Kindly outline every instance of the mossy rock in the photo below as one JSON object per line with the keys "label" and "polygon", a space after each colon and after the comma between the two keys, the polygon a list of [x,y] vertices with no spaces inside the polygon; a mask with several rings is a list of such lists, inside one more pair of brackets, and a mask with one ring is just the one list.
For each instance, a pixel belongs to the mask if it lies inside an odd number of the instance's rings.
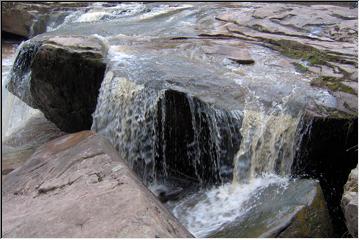
{"label": "mossy rock", "polygon": [[292,63],[294,66],[296,70],[297,71],[301,73],[304,73],[310,70],[304,65],[303,64],[294,62],[295,63]]}
{"label": "mossy rock", "polygon": [[274,49],[279,51],[282,54],[288,57],[297,59],[301,59],[307,61],[312,65],[325,65],[328,61],[336,62],[340,61],[340,59],[321,51],[315,48],[295,41],[281,39],[283,40],[269,40],[268,42],[274,45]]}
{"label": "mossy rock", "polygon": [[311,83],[312,86],[320,87],[322,88],[326,88],[332,91],[339,91],[351,94],[356,95],[356,94],[355,90],[350,87],[346,85],[341,82],[342,80],[341,78],[337,78],[328,76],[320,76],[320,77],[313,79]]}

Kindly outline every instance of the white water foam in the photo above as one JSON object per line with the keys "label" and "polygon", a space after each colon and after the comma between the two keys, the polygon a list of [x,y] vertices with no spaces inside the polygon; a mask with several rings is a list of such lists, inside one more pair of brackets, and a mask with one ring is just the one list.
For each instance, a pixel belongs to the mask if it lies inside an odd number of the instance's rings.
{"label": "white water foam", "polygon": [[92,22],[109,19],[118,19],[116,18],[131,16],[140,13],[145,10],[146,6],[142,3],[124,3],[116,5],[112,7],[107,7],[99,6],[99,4],[94,3],[96,4],[91,6],[94,8],[85,13],[84,13],[77,19],[73,22]]}
{"label": "white water foam", "polygon": [[207,191],[202,191],[186,198],[176,204],[172,211],[175,217],[179,219],[182,224],[196,237],[204,237],[208,236],[215,231],[221,229],[221,227],[236,220],[239,217],[251,209],[249,206],[243,207],[243,204],[252,197],[256,196],[259,191],[273,184],[275,184],[285,189],[290,179],[274,175],[269,174],[260,177],[251,179],[247,184],[232,184],[230,183],[215,187]]}

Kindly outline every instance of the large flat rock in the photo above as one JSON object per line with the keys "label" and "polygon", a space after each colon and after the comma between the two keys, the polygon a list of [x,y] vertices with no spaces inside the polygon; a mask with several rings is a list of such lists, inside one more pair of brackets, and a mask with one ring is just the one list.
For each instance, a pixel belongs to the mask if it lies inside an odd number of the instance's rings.
{"label": "large flat rock", "polygon": [[[341,6],[334,6],[323,4],[303,4],[305,5],[276,3],[271,5],[259,3],[239,3],[238,8],[234,8],[223,12],[215,18],[221,22],[221,26],[210,31],[204,31],[204,35],[234,37],[262,44],[274,49],[291,58],[301,60],[294,64],[298,64],[305,72],[311,72],[319,77],[312,80],[312,85],[319,87],[328,89],[333,92],[350,93],[350,98],[347,98],[342,110],[357,111],[357,77],[352,77],[352,73],[357,71],[357,38],[358,17],[357,8],[352,8]],[[338,99],[344,99],[342,96]]]}
{"label": "large flat rock", "polygon": [[41,145],[65,134],[65,133],[59,130],[54,124],[50,122],[44,117],[42,113],[38,113],[31,116],[30,118],[17,128],[14,131],[11,135],[7,136],[2,139],[2,175],[4,176],[15,169],[21,166],[35,151]]}
{"label": "large flat rock", "polygon": [[85,131],[56,139],[40,147],[24,165],[10,173],[3,182],[2,189],[3,222],[2,235],[6,237],[153,237],[192,237],[142,184],[121,159],[105,139],[89,131]]}

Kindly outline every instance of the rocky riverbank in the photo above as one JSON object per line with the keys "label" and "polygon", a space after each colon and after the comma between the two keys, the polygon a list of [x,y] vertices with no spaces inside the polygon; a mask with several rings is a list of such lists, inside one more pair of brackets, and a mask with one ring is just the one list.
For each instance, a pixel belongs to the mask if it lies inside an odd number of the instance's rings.
{"label": "rocky riverbank", "polygon": [[[75,3],[43,4],[7,3],[4,13],[5,31],[30,38],[20,46],[10,73],[6,89],[30,106],[41,111],[46,118],[33,119],[4,143],[14,148],[14,156],[4,152],[6,165],[4,182],[5,236],[47,236],[178,237],[191,236],[181,223],[196,236],[251,237],[267,236],[280,237],[312,237],[357,236],[356,217],[351,209],[356,209],[357,188],[351,187],[354,173],[357,162],[357,139],[358,83],[357,73],[358,23],[357,8],[322,4],[264,3]],[[27,215],[27,224],[22,225],[17,210],[26,206],[35,206]],[[79,201],[83,196],[95,206],[89,216],[84,213],[90,206]],[[213,211],[201,211],[205,208],[218,209],[219,222],[211,222]],[[261,179],[269,174],[276,176],[273,184],[268,186]],[[37,228],[35,222],[53,218],[46,228]],[[97,133],[81,132],[47,142],[64,134],[90,129]],[[249,211],[231,211],[230,218],[224,207],[230,204],[235,208]],[[240,201],[230,201],[245,193],[239,189],[248,189],[247,198]],[[8,14],[12,8],[19,12],[17,20]],[[118,163],[125,172],[112,171]],[[164,202],[165,207],[150,193],[149,189]],[[42,203],[49,207],[46,213],[40,211]],[[76,215],[79,222],[64,221]],[[31,147],[31,152],[21,152],[25,145]],[[165,206],[172,211],[177,220],[168,212]],[[281,213],[273,217],[274,208]],[[66,209],[78,209],[69,214]],[[56,204],[65,208],[53,209]],[[141,194],[140,202],[133,202]],[[110,188],[102,194],[94,194]]]}

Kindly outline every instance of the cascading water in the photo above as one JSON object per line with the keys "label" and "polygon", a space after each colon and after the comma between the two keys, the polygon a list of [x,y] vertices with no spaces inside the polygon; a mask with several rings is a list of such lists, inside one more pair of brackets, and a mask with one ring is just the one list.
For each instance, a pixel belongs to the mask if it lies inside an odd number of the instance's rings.
{"label": "cascading water", "polygon": [[[321,103],[328,106],[334,106],[334,98],[325,91],[311,89],[308,84],[295,70],[287,71],[279,70],[265,63],[280,61],[280,57],[266,49],[258,47],[252,52],[257,65],[251,67],[229,64],[225,61],[220,63],[219,68],[212,62],[214,69],[208,70],[210,65],[203,65],[205,61],[213,61],[196,48],[179,53],[171,50],[164,50],[165,54],[148,50],[145,43],[144,50],[139,52],[129,47],[128,38],[121,36],[115,42],[121,46],[113,46],[109,47],[107,73],[101,87],[96,110],[93,116],[93,129],[108,138],[124,158],[150,189],[164,201],[168,200],[166,196],[174,195],[182,189],[186,192],[175,197],[181,199],[168,202],[168,206],[179,220],[196,236],[204,237],[212,234],[247,212],[242,205],[263,189],[271,185],[280,188],[286,188],[289,177],[296,148],[297,131],[300,119],[308,102]],[[213,84],[216,89],[230,84],[228,89],[239,87],[234,95],[239,99],[242,93],[246,96],[240,107],[230,104],[231,93],[222,107],[206,102],[215,99],[222,101],[220,94],[212,89],[205,94],[197,94]],[[246,70],[249,74],[239,78],[238,71]],[[221,212],[209,211],[221,207]],[[216,85],[219,81],[217,76],[221,76],[221,85]],[[264,91],[265,86],[273,91],[268,92]]]}
{"label": "cascading water", "polygon": [[232,159],[240,140],[238,130],[241,123],[241,114],[237,111],[226,111],[215,108],[189,95],[163,87],[149,87],[147,83],[138,83],[126,76],[127,69],[134,67],[132,61],[139,59],[131,55],[121,52],[111,47],[108,55],[109,61],[107,72],[101,87],[96,110],[93,115],[93,124],[92,129],[106,136],[119,151],[122,156],[138,174],[146,184],[160,183],[169,177],[177,176],[205,185],[209,183],[223,182],[231,178],[229,169],[232,169]]}
{"label": "cascading water", "polygon": [[206,237],[222,229],[227,224],[232,223],[250,210],[251,206],[245,205],[250,198],[254,198],[258,194],[264,189],[270,186],[275,186],[280,189],[286,189],[291,171],[292,161],[294,157],[297,128],[301,115],[293,116],[285,112],[287,101],[284,105],[273,108],[267,113],[260,106],[255,110],[245,109],[243,113],[242,125],[239,130],[241,134],[242,138],[238,151],[233,160],[233,179],[232,183],[226,183],[218,187],[214,187],[208,190],[202,190],[177,202],[170,202],[169,206],[172,210],[173,214],[197,237]]}
{"label": "cascading water", "polygon": [[175,217],[177,217],[195,237],[207,237],[212,233],[221,229],[225,224],[233,222],[242,215],[248,212],[251,208],[251,206],[243,206],[249,199],[255,196],[262,190],[272,185],[280,188],[286,188],[289,180],[288,178],[268,174],[260,177],[249,179],[249,181],[239,186],[229,183],[224,184],[220,187],[214,187],[210,189],[203,189],[196,193],[177,202],[170,202],[169,205]]}
{"label": "cascading water", "polygon": [[[270,185],[276,189],[286,189],[287,185],[291,180],[290,176],[292,164],[294,159],[298,141],[303,137],[297,130],[304,127],[301,120],[307,103],[312,102],[320,103],[330,106],[334,106],[334,98],[326,92],[315,92],[307,87],[303,80],[287,80],[292,88],[275,96],[271,96],[272,102],[268,104],[261,99],[267,99],[267,93],[262,92],[263,86],[267,85],[271,88],[281,90],[287,88],[279,83],[279,78],[287,79],[285,74],[290,74],[296,79],[296,72],[292,73],[279,72],[275,73],[276,69],[260,64],[268,61],[274,57],[269,54],[256,59],[262,69],[252,66],[248,76],[250,79],[235,79],[240,84],[248,89],[248,94],[245,100],[244,109],[241,113],[241,126],[237,129],[241,136],[241,142],[233,159],[233,178],[232,183],[226,183],[220,186],[202,190],[179,201],[175,201],[168,204],[174,215],[197,237],[206,237],[212,235],[238,219],[256,205],[246,205],[249,199],[254,198]],[[260,87],[254,85],[258,83],[264,85]],[[231,65],[229,69],[236,70]],[[260,56],[254,53],[254,57]],[[257,81],[252,80],[257,77]]]}
{"label": "cascading water", "polygon": [[[18,47],[15,45],[7,45],[3,46],[4,49],[8,48],[10,50],[10,54],[3,54],[2,63],[2,137],[3,139],[8,136],[25,123],[29,119],[35,114],[39,113],[39,111],[28,106],[22,101],[7,90],[7,86],[10,72],[14,62],[14,58],[19,52],[22,48],[24,44],[20,44]],[[11,49],[17,48],[18,49],[16,53]]]}
{"label": "cascading water", "polygon": [[[108,56],[109,60],[107,72],[101,87],[96,110],[93,116],[93,124],[92,129],[107,137],[117,149],[123,157],[155,194],[178,191],[177,185],[173,186],[172,177],[199,184],[201,190],[182,199],[167,203],[174,214],[195,236],[205,237],[247,212],[241,206],[261,190],[271,185],[286,188],[294,156],[297,127],[303,111],[303,105],[298,103],[302,93],[299,87],[293,87],[289,92],[270,104],[260,100],[257,92],[251,90],[251,86],[247,86],[247,95],[243,110],[225,110],[207,103],[188,93],[183,93],[160,84],[156,84],[150,80],[141,82],[137,77],[142,78],[141,71],[157,76],[156,68],[150,67],[143,63],[158,61],[145,54],[135,56],[125,47],[110,47]],[[219,187],[206,188],[215,184]],[[214,212],[208,209],[221,209]],[[138,71],[134,78],[133,71]],[[149,80],[154,76],[148,76]],[[180,184],[180,188],[186,186]],[[247,84],[241,82],[242,86]]]}
{"label": "cascading water", "polygon": [[[100,92],[98,105],[93,117],[94,120],[92,128],[101,134],[108,137],[111,142],[120,153],[123,158],[128,160],[130,167],[134,169],[145,181],[153,179],[155,173],[153,170],[155,166],[152,160],[154,157],[154,138],[155,134],[154,127],[154,111],[156,102],[154,98],[157,94],[153,91],[144,90],[144,88],[131,82],[125,78],[113,77],[112,71],[107,73],[102,84],[102,91]],[[122,104],[113,104],[114,102]]]}
{"label": "cascading water", "polygon": [[[278,189],[285,189],[290,181],[291,168],[297,148],[297,143],[302,136],[297,129],[304,128],[302,118],[307,103],[329,107],[336,107],[336,100],[327,90],[313,89],[309,84],[311,79],[298,73],[295,69],[283,56],[263,47],[244,44],[235,47],[248,49],[255,63],[251,65],[242,65],[222,56],[209,56],[202,50],[203,46],[221,50],[222,42],[218,39],[207,39],[195,38],[191,41],[168,38],[199,35],[210,29],[193,26],[200,21],[207,23],[212,21],[207,15],[209,9],[189,9],[193,5],[170,6],[164,5],[154,6],[137,3],[113,5],[109,7],[97,3],[90,6],[70,13],[63,20],[62,24],[55,19],[48,26],[49,35],[93,34],[102,41],[108,50],[106,73],[100,89],[91,129],[108,138],[121,156],[155,194],[160,195],[165,192],[187,192],[176,200],[166,203],[175,216],[197,237],[209,236],[248,212],[253,207],[245,204],[265,188],[274,186]],[[29,64],[17,63],[21,73],[17,82],[25,82]],[[31,55],[36,49],[36,45],[26,47],[18,54]],[[10,128],[10,114],[5,112],[5,129]],[[2,111],[10,111],[15,104],[8,100],[10,106]],[[28,91],[25,85],[15,91]],[[282,69],[283,61],[291,66]]]}

